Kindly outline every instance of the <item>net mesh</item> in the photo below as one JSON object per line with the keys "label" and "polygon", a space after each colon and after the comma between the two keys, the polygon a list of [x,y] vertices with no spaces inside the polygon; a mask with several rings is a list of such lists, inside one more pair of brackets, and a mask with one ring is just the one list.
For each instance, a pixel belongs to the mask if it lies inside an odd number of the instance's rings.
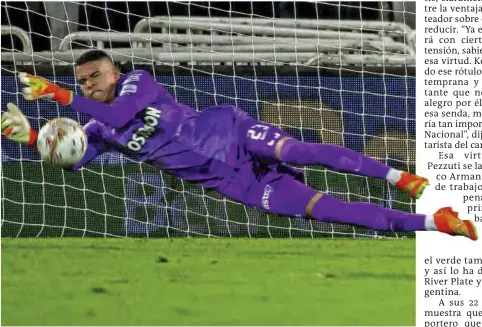
{"label": "net mesh", "polygon": [[[80,94],[72,69],[76,59],[85,49],[103,48],[125,72],[131,69],[147,69],[177,100],[198,110],[217,104],[231,104],[241,108],[254,118],[276,125],[302,141],[337,144],[362,152],[396,168],[413,172],[415,160],[415,123],[414,32],[403,22],[393,23],[393,15],[412,18],[413,12],[391,8],[372,8],[373,4],[307,3],[268,3],[264,6],[255,2],[218,4],[174,2],[170,4],[122,3],[108,6],[104,3],[62,2],[53,7],[44,2],[38,11],[29,4],[2,2],[2,113],[8,101],[18,103],[36,130],[51,118],[68,117],[86,123],[88,117],[48,101],[25,102],[22,98],[14,74],[29,70]],[[2,138],[2,234],[8,236],[147,236],[312,237],[412,237],[410,233],[383,233],[352,226],[276,216],[243,206],[206,189],[176,179],[167,174],[117,153],[104,154],[77,173],[63,171],[42,162],[35,151]],[[415,212],[414,201],[384,181],[335,172],[320,166],[302,167],[308,185],[348,202],[366,201],[409,212]],[[23,26],[16,26],[19,15],[26,15]]]}

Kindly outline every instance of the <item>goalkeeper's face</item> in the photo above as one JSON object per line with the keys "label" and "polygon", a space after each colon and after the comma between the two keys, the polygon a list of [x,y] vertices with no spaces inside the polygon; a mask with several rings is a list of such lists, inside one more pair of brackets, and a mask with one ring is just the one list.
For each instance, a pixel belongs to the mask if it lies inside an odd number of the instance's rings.
{"label": "goalkeeper's face", "polygon": [[120,72],[108,59],[100,59],[99,60],[91,61],[76,67],[76,74],[79,80],[79,83],[85,97],[101,102],[108,103],[112,102],[114,100],[117,83],[120,78]]}

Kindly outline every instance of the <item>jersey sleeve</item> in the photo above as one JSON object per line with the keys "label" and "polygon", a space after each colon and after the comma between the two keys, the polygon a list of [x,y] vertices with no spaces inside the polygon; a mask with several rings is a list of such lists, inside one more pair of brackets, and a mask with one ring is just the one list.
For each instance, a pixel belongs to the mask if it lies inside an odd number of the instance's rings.
{"label": "jersey sleeve", "polygon": [[120,128],[126,124],[135,117],[137,113],[158,100],[161,96],[167,99],[172,99],[169,93],[160,85],[157,82],[151,74],[146,71],[140,70],[136,70],[128,74],[121,79],[117,88],[118,93],[118,97],[110,104],[101,103],[75,94],[70,107],[75,110],[86,114],[99,121],[115,128]]}
{"label": "jersey sleeve", "polygon": [[72,171],[76,171],[96,158],[96,157],[109,150],[109,148],[105,142],[102,136],[102,132],[105,127],[100,123],[94,120],[90,120],[84,127],[88,140],[88,146],[85,154],[83,158],[76,164],[71,168]]}

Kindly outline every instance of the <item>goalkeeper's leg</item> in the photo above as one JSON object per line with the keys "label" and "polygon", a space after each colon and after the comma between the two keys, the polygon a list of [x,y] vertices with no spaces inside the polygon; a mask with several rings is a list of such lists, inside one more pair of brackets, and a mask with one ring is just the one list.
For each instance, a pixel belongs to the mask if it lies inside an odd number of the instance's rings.
{"label": "goalkeeper's leg", "polygon": [[290,177],[282,176],[266,184],[259,185],[250,195],[250,203],[269,212],[294,217],[306,217],[325,222],[351,224],[381,231],[438,231],[452,235],[460,235],[475,240],[477,239],[476,229],[473,223],[467,220],[460,220],[457,213],[450,208],[442,208],[432,215],[413,214],[385,208],[375,204],[359,202],[350,203],[342,201],[334,197],[317,191]]}
{"label": "goalkeeper's leg", "polygon": [[281,130],[274,126],[250,118],[249,120],[244,123],[242,130],[245,140],[246,147],[252,152],[265,160],[275,160],[289,164],[302,165],[324,165],[335,171],[382,179],[409,193],[413,198],[419,198],[428,184],[428,180],[419,176],[406,172],[400,171],[358,152],[337,145],[327,144],[306,143],[293,138],[286,132]]}

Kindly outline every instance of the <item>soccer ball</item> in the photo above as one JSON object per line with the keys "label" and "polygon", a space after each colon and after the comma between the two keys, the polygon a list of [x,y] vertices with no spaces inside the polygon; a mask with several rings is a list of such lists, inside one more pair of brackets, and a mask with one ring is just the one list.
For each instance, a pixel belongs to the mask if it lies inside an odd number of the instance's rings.
{"label": "soccer ball", "polygon": [[39,131],[37,142],[37,149],[42,159],[51,164],[64,168],[70,168],[82,159],[87,149],[87,136],[82,126],[74,120],[67,118],[59,118],[48,121]]}

